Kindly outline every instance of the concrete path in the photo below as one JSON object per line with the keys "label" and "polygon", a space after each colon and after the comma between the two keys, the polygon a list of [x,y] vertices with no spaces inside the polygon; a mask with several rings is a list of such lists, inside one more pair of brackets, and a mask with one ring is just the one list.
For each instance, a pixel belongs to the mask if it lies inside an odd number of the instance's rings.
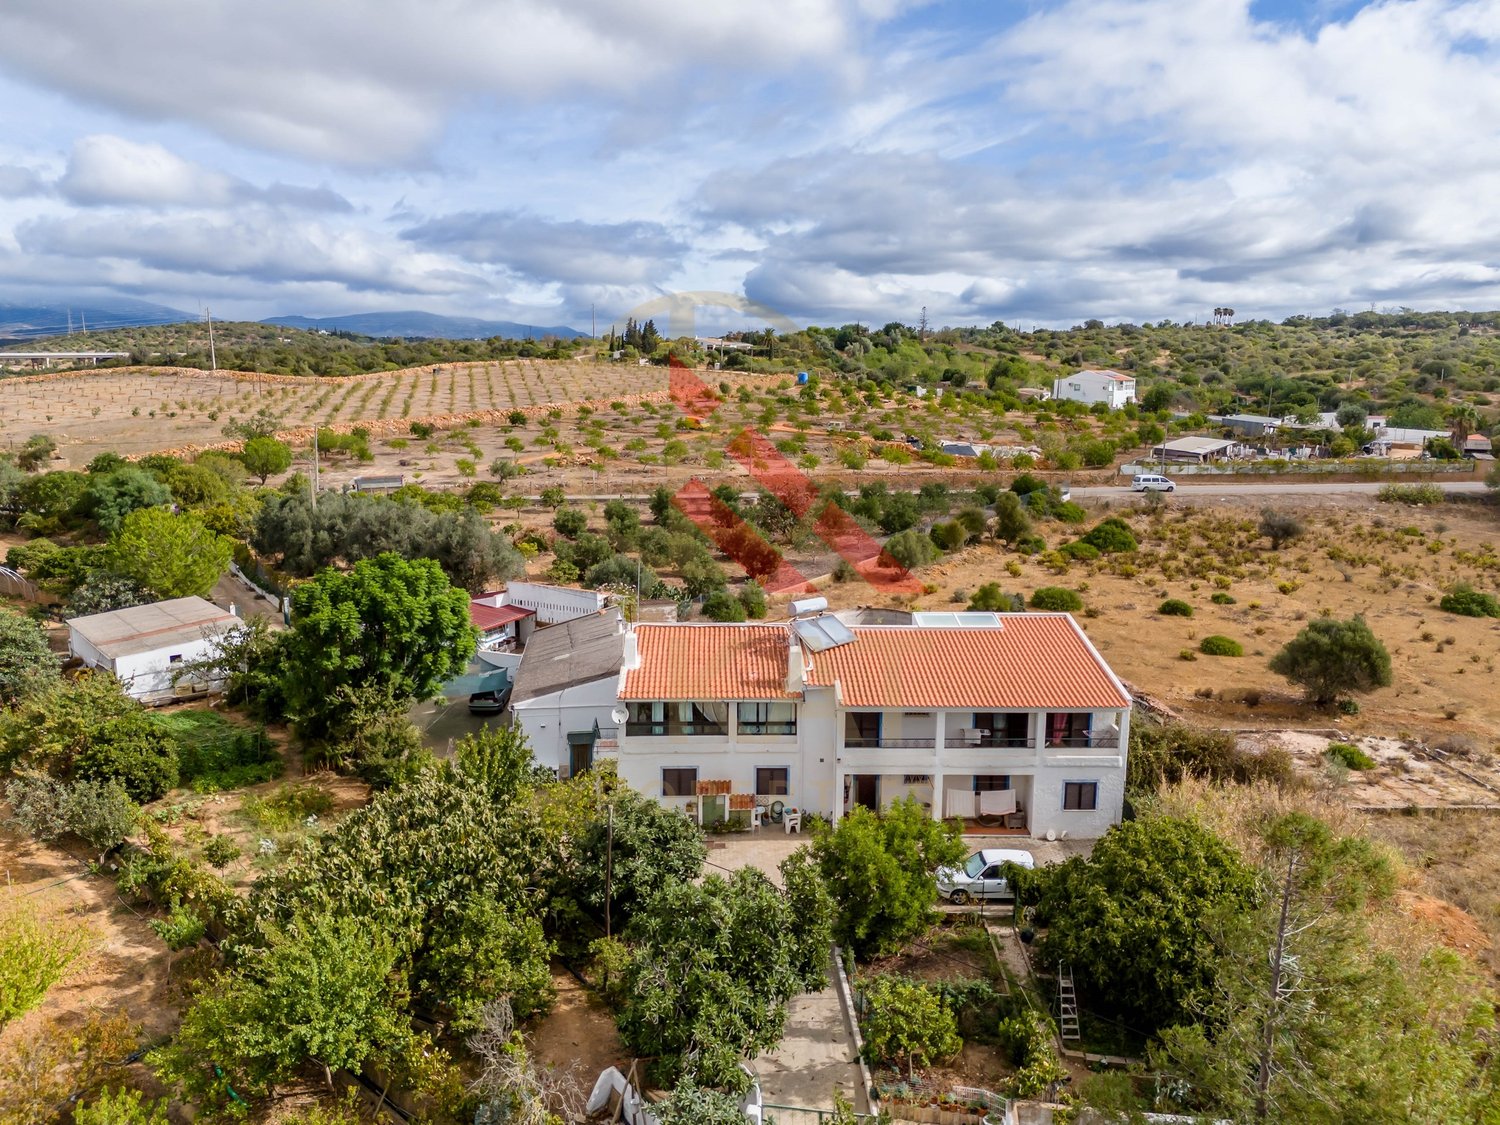
{"label": "concrete path", "polygon": [[833,1110],[835,1090],[841,1090],[859,1112],[868,1112],[868,1101],[853,1045],[835,988],[831,983],[821,991],[796,997],[789,1004],[785,1036],[778,1047],[754,1060],[752,1064],[759,1077],[764,1102],[778,1105]]}

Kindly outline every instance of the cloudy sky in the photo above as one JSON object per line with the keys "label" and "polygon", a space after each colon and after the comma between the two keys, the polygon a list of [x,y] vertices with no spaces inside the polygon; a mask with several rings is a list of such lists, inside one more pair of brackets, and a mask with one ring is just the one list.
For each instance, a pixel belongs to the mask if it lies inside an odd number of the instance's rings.
{"label": "cloudy sky", "polygon": [[0,23],[0,300],[130,296],[235,317],[409,309],[587,327],[592,304],[603,325],[661,294],[692,289],[739,293],[800,323],[915,321],[924,305],[932,323],[1073,324],[1083,319],[1182,320],[1231,304],[1243,318],[1372,306],[1500,308],[1500,0],[717,0],[69,0],[4,0]]}

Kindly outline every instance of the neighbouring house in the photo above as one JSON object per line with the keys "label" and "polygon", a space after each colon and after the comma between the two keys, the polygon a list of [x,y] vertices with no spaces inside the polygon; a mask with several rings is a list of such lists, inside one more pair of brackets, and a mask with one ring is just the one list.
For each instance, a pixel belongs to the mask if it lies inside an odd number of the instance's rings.
{"label": "neighbouring house", "polygon": [[1016,393],[1019,398],[1030,401],[1049,401],[1052,397],[1052,393],[1049,389],[1034,387],[1022,387],[1017,389]]}
{"label": "neighbouring house", "polygon": [[1452,439],[1449,431],[1380,425],[1374,430],[1374,438],[1365,448],[1366,452],[1394,459],[1412,459],[1420,457],[1425,451],[1429,441],[1435,439]]}
{"label": "neighbouring house", "polygon": [[210,655],[217,639],[241,625],[239,617],[199,597],[186,597],[69,619],[69,653],[87,666],[113,673],[131,697],[146,702],[159,702],[215,690],[219,683],[199,677],[181,677],[172,682],[181,667]]}
{"label": "neighbouring house", "polygon": [[534,631],[514,673],[514,685],[510,703],[512,716],[528,736],[537,764],[555,770],[560,778],[587,771],[597,753],[614,750],[617,724],[613,718],[626,642],[626,626],[619,608],[614,608]]}
{"label": "neighbouring house", "polygon": [[1257,437],[1274,435],[1283,424],[1282,418],[1253,414],[1232,414],[1223,416],[1209,416],[1209,421],[1222,425],[1226,429],[1240,436]]}
{"label": "neighbouring house", "polygon": [[471,599],[470,612],[472,622],[479,631],[478,659],[487,664],[516,671],[523,650],[534,630],[598,613],[606,604],[607,596],[600,592],[570,587],[524,582],[510,582],[504,590],[483,593]]}
{"label": "neighbouring house", "polygon": [[1189,436],[1171,440],[1152,447],[1151,460],[1178,463],[1205,463],[1212,460],[1246,455],[1246,447],[1236,440],[1195,436]]}
{"label": "neighbouring house", "polygon": [[1136,379],[1117,371],[1107,370],[1083,371],[1055,379],[1052,391],[1052,398],[1060,401],[1073,401],[1091,405],[1103,403],[1111,409],[1117,409],[1136,401]]}
{"label": "neighbouring house", "polygon": [[[528,689],[534,715],[587,688],[587,704],[548,729],[537,758],[550,766],[561,755],[559,731],[594,734],[593,754],[615,757],[623,780],[708,825],[750,805],[781,805],[838,818],[858,805],[876,809],[911,794],[939,817],[999,816],[1009,829],[1095,838],[1121,819],[1131,700],[1129,694],[1070,615],[1041,613],[947,615],[886,625],[847,625],[833,614],[819,614],[776,624],[638,624],[624,633],[594,622],[582,651],[532,660],[538,642],[558,631],[539,632],[523,661],[517,695]],[[523,701],[515,712],[529,733],[540,726]],[[598,718],[608,686],[615,702],[608,723]],[[535,690],[524,681],[533,666],[540,676]],[[612,658],[620,661],[613,681],[606,672]]]}
{"label": "neighbouring house", "polygon": [[1467,436],[1464,441],[1461,451],[1466,457],[1484,457],[1493,453],[1491,438],[1483,434],[1474,433]]}

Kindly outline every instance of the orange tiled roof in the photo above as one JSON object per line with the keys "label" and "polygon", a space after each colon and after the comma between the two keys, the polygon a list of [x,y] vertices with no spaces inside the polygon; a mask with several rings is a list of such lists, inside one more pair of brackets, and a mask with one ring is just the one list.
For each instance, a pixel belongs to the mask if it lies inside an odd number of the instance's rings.
{"label": "orange tiled roof", "polygon": [[[1129,700],[1069,615],[1063,614],[1001,614],[1002,628],[855,627],[856,642],[810,656],[810,686],[840,685],[843,706],[918,709],[961,708],[1110,708],[1128,706]],[[785,699],[788,635],[785,625],[640,625],[636,628],[642,666],[627,673],[620,697],[627,700]]]}
{"label": "orange tiled roof", "polygon": [[655,624],[645,623],[635,626],[641,667],[627,672],[619,698],[626,700],[719,700],[796,698],[784,690],[787,670],[788,630],[782,625]]}
{"label": "orange tiled roof", "polygon": [[868,627],[855,629],[856,642],[814,656],[810,683],[825,685],[840,683],[842,706],[929,709],[968,707],[1006,709],[1045,708],[1070,709],[1127,707],[1130,701],[1068,614],[1001,614],[1002,628],[936,628]]}

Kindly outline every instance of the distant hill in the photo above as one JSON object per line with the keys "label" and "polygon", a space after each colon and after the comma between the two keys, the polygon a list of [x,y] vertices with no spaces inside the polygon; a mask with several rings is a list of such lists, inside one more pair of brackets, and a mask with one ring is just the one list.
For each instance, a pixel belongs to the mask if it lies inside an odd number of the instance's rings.
{"label": "distant hill", "polygon": [[122,298],[110,298],[35,304],[0,303],[0,342],[29,340],[49,336],[63,336],[70,328],[77,332],[175,323],[197,319],[193,314],[151,302]]}
{"label": "distant hill", "polygon": [[447,339],[485,339],[496,337],[515,339],[539,339],[550,336],[565,339],[581,338],[585,334],[566,326],[539,326],[510,322],[446,316],[416,311],[400,311],[354,314],[320,318],[293,316],[268,318],[261,323],[315,331],[344,331],[377,338],[412,337]]}

